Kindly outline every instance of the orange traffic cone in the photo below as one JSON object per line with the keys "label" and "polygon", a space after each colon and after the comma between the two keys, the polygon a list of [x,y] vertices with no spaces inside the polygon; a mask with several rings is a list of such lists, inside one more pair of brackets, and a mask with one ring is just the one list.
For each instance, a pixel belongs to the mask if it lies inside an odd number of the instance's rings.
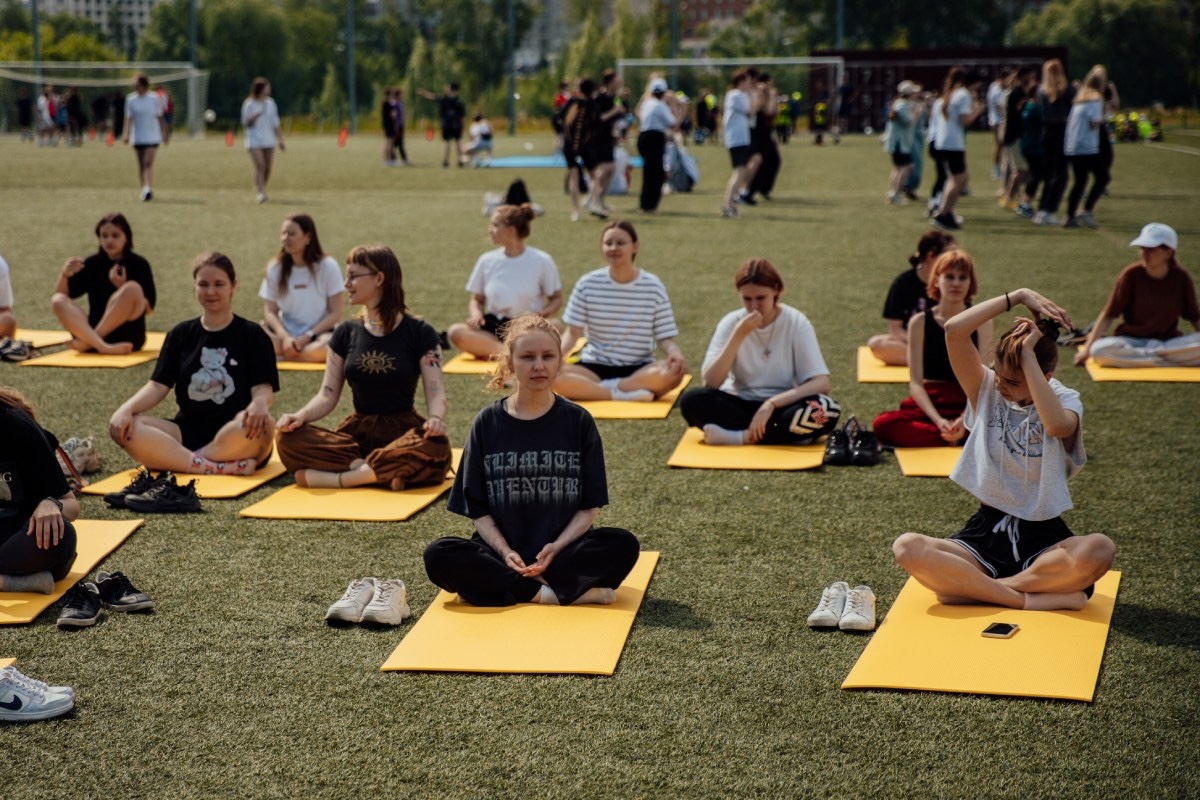
{"label": "orange traffic cone", "polygon": [[234,134],[232,130],[228,130],[226,133],[225,140],[227,147],[232,147],[234,144]]}
{"label": "orange traffic cone", "polygon": [[108,131],[105,138],[105,144],[109,147],[114,146],[114,136],[112,131]]}
{"label": "orange traffic cone", "polygon": [[434,141],[435,135],[434,128],[431,126],[426,128],[425,133],[425,137],[427,141]]}
{"label": "orange traffic cone", "polygon": [[89,127],[88,134],[88,139],[94,141],[96,138],[96,131],[94,127]]}
{"label": "orange traffic cone", "polygon": [[339,131],[337,141],[338,148],[344,148],[346,144],[348,136],[348,127],[342,126]]}

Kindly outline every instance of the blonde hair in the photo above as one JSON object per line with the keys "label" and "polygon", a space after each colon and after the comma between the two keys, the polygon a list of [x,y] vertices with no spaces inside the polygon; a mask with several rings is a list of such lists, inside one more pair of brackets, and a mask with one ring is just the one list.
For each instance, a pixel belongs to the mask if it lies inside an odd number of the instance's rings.
{"label": "blonde hair", "polygon": [[515,343],[521,337],[527,334],[537,332],[547,333],[554,342],[560,358],[562,357],[560,333],[547,318],[535,313],[525,313],[507,322],[500,330],[502,350],[491,358],[497,364],[485,389],[498,391],[504,388],[506,381],[511,380],[514,374],[511,365]]}
{"label": "blonde hair", "polygon": [[1103,101],[1103,95],[1108,83],[1107,73],[1105,67],[1101,65],[1094,65],[1087,74],[1080,89],[1076,95],[1073,103],[1079,103],[1093,101]]}
{"label": "blonde hair", "polygon": [[1043,92],[1050,102],[1054,102],[1067,88],[1067,81],[1062,63],[1059,59],[1053,58],[1044,62],[1042,73],[1042,88]]}

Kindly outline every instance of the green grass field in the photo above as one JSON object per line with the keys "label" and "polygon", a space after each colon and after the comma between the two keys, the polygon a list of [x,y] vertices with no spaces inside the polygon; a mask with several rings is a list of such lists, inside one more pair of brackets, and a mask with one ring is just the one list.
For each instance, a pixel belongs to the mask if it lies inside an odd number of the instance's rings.
{"label": "green grass field", "polygon": [[[685,427],[676,412],[663,422],[602,421],[612,502],[600,519],[632,530],[663,556],[614,677],[380,673],[377,668],[408,630],[330,629],[322,621],[324,610],[355,576],[403,577],[418,617],[436,594],[421,568],[421,550],[433,537],[469,531],[439,504],[402,525],[241,520],[236,511],[291,481],[285,477],[237,501],[205,501],[204,515],[153,518],[102,565],[123,570],[159,603],[153,615],[107,615],[97,627],[68,634],[56,629],[57,605],[29,626],[0,628],[0,651],[30,675],[75,687],[78,710],[57,722],[0,727],[2,797],[729,797],[1186,797],[1199,795],[1200,573],[1196,535],[1199,519],[1200,385],[1096,383],[1069,364],[1058,375],[1083,394],[1089,465],[1071,485],[1076,507],[1066,518],[1076,532],[1104,531],[1116,541],[1123,580],[1093,704],[946,694],[844,691],[838,688],[866,644],[864,636],[810,633],[803,622],[824,586],[838,578],[873,586],[882,618],[905,580],[888,546],[904,530],[952,534],[974,509],[972,498],[947,480],[904,479],[890,456],[879,467],[776,473],[669,470],[664,463]],[[137,249],[154,267],[161,301],[149,325],[161,331],[196,313],[188,268],[195,254],[213,248],[231,255],[242,276],[236,309],[258,320],[257,288],[284,212],[312,212],[327,250],[341,262],[351,245],[382,241],[399,253],[412,308],[440,329],[465,315],[467,274],[487,242],[480,197],[520,175],[546,210],[529,242],[554,255],[566,285],[599,264],[599,222],[568,223],[561,170],[441,170],[440,142],[411,141],[412,169],[383,169],[377,139],[294,138],[279,159],[268,205],[254,204],[249,159],[220,140],[174,142],[160,153],[154,202],[138,203],[133,155],[121,148],[38,149],[0,139],[0,252],[11,265],[21,324],[52,327],[48,298],[63,260],[95,250],[94,221],[112,209],[130,215]],[[730,222],[717,214],[729,164],[721,148],[695,148],[703,179],[695,194],[665,197],[661,215],[635,219],[643,242],[638,263],[664,279],[695,371],[718,317],[737,305],[731,273],[747,256],[769,257],[789,283],[785,299],[813,319],[843,410],[867,419],[901,401],[905,387],[855,383],[854,348],[882,327],[882,297],[926,226],[922,206],[889,207],[882,203],[888,164],[875,138],[856,137],[819,149],[803,138],[786,147],[777,198]],[[1118,270],[1137,256],[1126,244],[1151,219],[1169,223],[1181,234],[1180,261],[1194,271],[1200,261],[1200,157],[1173,150],[1119,144],[1111,193],[1096,209],[1101,231],[1037,228],[995,207],[985,137],[969,138],[974,191],[958,208],[968,221],[958,240],[977,260],[984,297],[1028,285],[1066,306],[1081,325],[1097,313]],[[122,370],[33,369],[0,364],[0,382],[20,388],[58,436],[96,434],[107,473],[130,465],[105,434],[110,412],[150,376],[151,365]],[[485,398],[478,379],[448,375],[451,438],[459,444]],[[284,373],[276,413],[297,409],[319,385],[315,373]],[[126,517],[88,496],[82,503],[87,518]],[[524,138],[501,138],[496,155],[523,153]],[[535,152],[549,152],[549,137],[537,136]],[[635,197],[612,202],[631,215]]]}

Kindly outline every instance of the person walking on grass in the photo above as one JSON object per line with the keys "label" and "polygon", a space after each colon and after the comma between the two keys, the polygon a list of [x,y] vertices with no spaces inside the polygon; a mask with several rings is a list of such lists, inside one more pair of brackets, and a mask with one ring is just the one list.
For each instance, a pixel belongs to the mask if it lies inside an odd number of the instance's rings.
{"label": "person walking on grass", "polygon": [[954,212],[959,197],[968,184],[969,180],[965,154],[965,132],[987,108],[974,96],[973,89],[982,82],[980,76],[968,75],[964,68],[955,66],[949,72],[945,80],[935,141],[939,158],[943,161],[947,177],[941,192],[941,202],[932,224],[941,230],[950,231],[958,230],[961,225]]}
{"label": "person walking on grass", "polygon": [[452,143],[455,153],[455,161],[459,167],[464,166],[461,143],[466,113],[465,105],[459,94],[459,83],[450,81],[445,87],[443,94],[436,94],[424,89],[417,89],[416,93],[422,98],[436,102],[444,145],[443,168],[449,167],[450,152]]}
{"label": "person walking on grass", "polygon": [[1037,93],[1041,121],[1043,166],[1044,181],[1037,211],[1033,218],[1034,225],[1059,225],[1055,215],[1068,183],[1068,165],[1064,151],[1067,125],[1076,90],[1068,83],[1063,65],[1058,59],[1049,59],[1043,64],[1042,81]]}
{"label": "person walking on grass", "polygon": [[741,68],[733,74],[729,88],[722,103],[723,111],[722,136],[733,168],[722,199],[721,217],[734,218],[740,216],[734,204],[742,194],[748,192],[762,157],[752,151],[751,123],[758,111],[757,104],[760,94],[754,91],[754,72],[748,68]]}
{"label": "person walking on grass", "polygon": [[137,160],[139,181],[141,187],[140,200],[149,202],[153,197],[153,184],[154,164],[158,148],[169,144],[170,130],[164,116],[164,109],[159,98],[151,92],[148,78],[144,75],[137,75],[134,82],[134,91],[127,95],[124,105],[124,122],[123,142],[133,146]]}
{"label": "person walking on grass", "polygon": [[257,203],[267,202],[266,190],[273,166],[275,146],[282,152],[286,150],[282,135],[277,105],[271,96],[271,87],[266,78],[258,77],[253,80],[250,91],[241,107],[241,122],[245,132],[245,145],[254,167],[254,179]]}
{"label": "person walking on grass", "polygon": [[[1108,83],[1106,69],[1097,64],[1088,73],[1082,87],[1075,96],[1068,118],[1064,151],[1074,177],[1067,203],[1068,218],[1064,224],[1065,228],[1098,227],[1092,212],[1110,181],[1109,163],[1103,155],[1100,140],[1109,136],[1105,124],[1104,92]],[[1093,181],[1082,211],[1077,213],[1090,177]]]}

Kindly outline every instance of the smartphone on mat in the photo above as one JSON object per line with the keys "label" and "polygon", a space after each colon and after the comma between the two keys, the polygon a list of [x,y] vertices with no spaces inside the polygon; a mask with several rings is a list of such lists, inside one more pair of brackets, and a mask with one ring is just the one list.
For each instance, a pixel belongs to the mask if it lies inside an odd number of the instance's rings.
{"label": "smartphone on mat", "polygon": [[1019,629],[1019,625],[1010,623],[1004,623],[997,622],[988,625],[981,633],[982,636],[990,638],[1007,639],[1012,637]]}

